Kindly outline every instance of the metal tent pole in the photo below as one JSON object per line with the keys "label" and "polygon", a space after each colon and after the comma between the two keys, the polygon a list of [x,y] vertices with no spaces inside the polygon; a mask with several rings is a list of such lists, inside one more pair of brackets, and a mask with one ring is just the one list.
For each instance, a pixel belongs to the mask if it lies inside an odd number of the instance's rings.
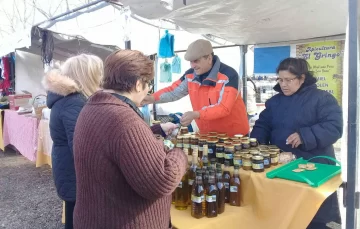
{"label": "metal tent pole", "polygon": [[357,0],[348,0],[349,29],[349,35],[348,33],[349,41],[349,59],[349,63],[348,102],[349,100],[348,109],[348,137],[347,142],[348,146],[347,159],[347,181],[346,204],[346,229],[352,229],[356,228],[356,201],[358,201],[356,197],[356,181],[357,175],[356,171],[357,167],[356,165],[358,161],[357,152],[357,95],[358,85],[357,80],[358,66],[358,55],[357,57],[358,49],[358,40],[357,11]]}
{"label": "metal tent pole", "polygon": [[240,48],[241,63],[240,64],[240,70],[239,74],[242,74],[243,92],[243,100],[245,104],[246,109],[247,107],[247,84],[246,67],[246,61],[247,45],[241,45]]}

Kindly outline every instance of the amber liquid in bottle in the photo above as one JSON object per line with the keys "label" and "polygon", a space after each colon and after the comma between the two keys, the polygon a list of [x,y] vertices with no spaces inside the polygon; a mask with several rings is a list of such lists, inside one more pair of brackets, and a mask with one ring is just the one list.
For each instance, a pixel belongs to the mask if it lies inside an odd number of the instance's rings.
{"label": "amber liquid in bottle", "polygon": [[223,175],[223,180],[225,187],[226,192],[225,193],[225,202],[228,203],[229,203],[230,195],[230,178],[231,180],[230,170],[229,161],[225,161],[225,165]]}
{"label": "amber liquid in bottle", "polygon": [[[189,194],[188,175],[188,170],[182,178],[181,181],[178,186],[175,190],[174,194],[175,202],[174,200],[175,208],[178,210],[186,210],[188,206],[189,202]],[[185,152],[185,155],[187,155],[187,152]]]}
{"label": "amber liquid in bottle", "polygon": [[218,203],[217,205],[218,192],[217,187],[215,181],[215,171],[213,170],[211,170],[209,174],[208,187],[206,187],[206,215],[208,218],[212,218],[217,216],[218,212]]}
{"label": "amber liquid in bottle", "polygon": [[188,192],[189,198],[189,206],[191,203],[191,195],[193,187],[194,182],[196,178],[196,169],[199,168],[200,170],[200,166],[198,163],[198,148],[194,148],[193,150],[192,159],[192,163],[188,171],[188,182],[189,188]]}
{"label": "amber liquid in bottle", "polygon": [[230,205],[235,206],[240,206],[240,180],[239,169],[239,165],[235,165],[234,168],[234,172],[233,176],[230,181],[230,202],[229,200]]}
{"label": "amber liquid in bottle", "polygon": [[200,161],[201,168],[207,169],[209,164],[208,153],[208,147],[207,145],[203,145],[203,153],[202,157]]}
{"label": "amber liquid in bottle", "polygon": [[217,201],[218,212],[216,213],[220,214],[224,212],[225,210],[225,203],[226,189],[223,180],[222,172],[221,167],[216,170],[216,185],[218,190]]}
{"label": "amber liquid in bottle", "polygon": [[193,186],[194,186],[192,190],[191,201],[192,202],[191,207],[191,216],[198,219],[199,219],[205,216],[204,210],[204,206],[202,205],[206,205],[205,200],[205,194],[202,179],[201,171],[197,170],[196,173],[196,180]]}

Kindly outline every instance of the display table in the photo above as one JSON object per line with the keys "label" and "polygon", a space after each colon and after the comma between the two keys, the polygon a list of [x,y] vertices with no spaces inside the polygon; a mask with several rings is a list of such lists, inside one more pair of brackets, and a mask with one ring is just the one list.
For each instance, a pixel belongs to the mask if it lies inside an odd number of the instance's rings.
{"label": "display table", "polygon": [[39,134],[38,135],[38,143],[37,152],[36,163],[36,167],[39,167],[43,165],[47,165],[52,166],[51,161],[51,152],[53,143],[50,134],[49,121],[47,120],[40,120],[38,130]]}
{"label": "display table", "polygon": [[4,114],[4,110],[1,110],[0,108],[0,149],[3,151],[5,151],[5,148],[3,138],[3,122]]}
{"label": "display table", "polygon": [[38,119],[30,114],[26,114],[20,115],[15,111],[11,110],[5,110],[4,115],[4,123],[3,136],[4,146],[11,145],[15,147],[20,153],[31,161],[35,162],[36,158],[37,147],[38,133]]}
{"label": "display table", "polygon": [[225,229],[288,229],[305,229],[311,221],[321,205],[327,197],[336,191],[342,183],[341,175],[336,176],[318,188],[313,188],[306,184],[279,179],[270,179],[266,178],[266,173],[258,173],[248,172],[240,169],[242,207],[233,207],[227,204],[224,213],[215,218],[208,218],[196,219],[191,217],[190,212],[190,207],[183,211],[177,210],[172,205],[171,214],[172,224],[179,229]]}

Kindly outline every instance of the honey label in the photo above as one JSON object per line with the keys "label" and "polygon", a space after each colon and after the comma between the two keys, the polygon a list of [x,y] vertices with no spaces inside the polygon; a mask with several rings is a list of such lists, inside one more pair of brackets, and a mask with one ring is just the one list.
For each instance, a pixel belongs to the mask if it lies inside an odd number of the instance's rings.
{"label": "honey label", "polygon": [[273,157],[275,158],[271,158],[271,163],[278,163],[279,159],[278,157]]}
{"label": "honey label", "polygon": [[189,185],[193,185],[194,181],[195,180],[189,179],[188,178],[188,183]]}
{"label": "honey label", "polygon": [[203,151],[203,147],[200,147],[199,145],[198,150],[202,152]]}
{"label": "honey label", "polygon": [[213,149],[209,148],[208,150],[208,154],[213,154],[214,153]]}
{"label": "honey label", "polygon": [[229,160],[233,159],[233,154],[229,154],[225,153],[224,156],[224,158]]}
{"label": "honey label", "polygon": [[224,181],[225,188],[228,189],[229,189],[229,183],[225,182]]}
{"label": "honey label", "polygon": [[178,186],[178,188],[182,188],[183,185],[181,181]]}
{"label": "honey label", "polygon": [[238,192],[238,187],[236,186],[230,186],[230,192]]}
{"label": "honey label", "polygon": [[242,166],[242,160],[240,159],[234,159],[234,165],[238,165]]}
{"label": "honey label", "polygon": [[190,148],[190,144],[183,144],[183,148],[188,148],[189,149]]}
{"label": "honey label", "polygon": [[253,169],[264,169],[264,164],[263,163],[257,164],[253,163],[252,166]]}
{"label": "honey label", "polygon": [[264,159],[264,165],[269,165],[270,163],[268,159]]}
{"label": "honey label", "polygon": [[243,161],[243,166],[251,166],[252,164],[252,162],[247,160],[245,161]]}
{"label": "honey label", "polygon": [[216,153],[216,158],[223,158],[224,156],[224,154],[222,153]]}
{"label": "honey label", "polygon": [[197,196],[192,195],[191,198],[192,202],[197,203],[202,203],[202,201],[204,198],[204,196],[203,195],[199,197]]}
{"label": "honey label", "polygon": [[206,202],[216,202],[216,195],[206,195]]}

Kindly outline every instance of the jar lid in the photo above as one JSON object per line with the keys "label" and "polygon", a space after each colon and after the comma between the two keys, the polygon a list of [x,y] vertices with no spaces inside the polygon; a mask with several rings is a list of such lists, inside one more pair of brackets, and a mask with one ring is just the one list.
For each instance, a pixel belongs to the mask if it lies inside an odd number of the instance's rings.
{"label": "jar lid", "polygon": [[184,136],[181,135],[177,136],[177,139],[183,139],[183,137]]}
{"label": "jar lid", "polygon": [[228,137],[219,137],[219,139],[224,140],[228,140]]}
{"label": "jar lid", "polygon": [[251,159],[253,156],[250,154],[243,154],[243,156],[242,157],[246,159]]}
{"label": "jar lid", "polygon": [[232,145],[235,146],[240,146],[241,144],[241,142],[233,142]]}
{"label": "jar lid", "polygon": [[273,149],[277,149],[279,148],[275,145],[268,145],[268,148]]}
{"label": "jar lid", "polygon": [[209,135],[217,135],[217,132],[208,132]]}
{"label": "jar lid", "polygon": [[206,143],[207,139],[208,138],[201,137],[200,137],[199,141],[205,141]]}
{"label": "jar lid", "polygon": [[229,139],[233,140],[231,141],[235,141],[240,140],[238,138],[234,137]]}
{"label": "jar lid", "polygon": [[241,140],[249,140],[249,137],[242,137]]}
{"label": "jar lid", "polygon": [[207,142],[212,143],[217,143],[219,141],[216,139],[208,139]]}
{"label": "jar lid", "polygon": [[270,151],[269,154],[272,155],[277,155],[279,153],[276,151]]}
{"label": "jar lid", "polygon": [[250,142],[257,142],[257,139],[255,138],[250,138],[250,140],[249,138]]}
{"label": "jar lid", "polygon": [[250,144],[250,141],[248,140],[242,140],[242,143],[245,144]]}
{"label": "jar lid", "polygon": [[186,129],[187,130],[189,129],[186,127],[182,127],[179,129],[184,130]]}
{"label": "jar lid", "polygon": [[268,153],[262,153],[260,154],[264,157],[270,157],[270,154]]}
{"label": "jar lid", "polygon": [[217,143],[216,146],[223,147],[226,145],[222,143]]}
{"label": "jar lid", "polygon": [[225,133],[219,133],[218,136],[221,137],[227,137],[227,134]]}
{"label": "jar lid", "polygon": [[257,156],[253,156],[252,159],[255,160],[264,160],[264,157],[259,155],[255,155]]}
{"label": "jar lid", "polygon": [[232,149],[234,149],[234,146],[232,145],[225,145],[225,148]]}
{"label": "jar lid", "polygon": [[235,134],[234,137],[239,138],[243,138],[243,135],[241,134]]}
{"label": "jar lid", "polygon": [[194,135],[192,135],[191,138],[194,139],[198,139],[198,136]]}

